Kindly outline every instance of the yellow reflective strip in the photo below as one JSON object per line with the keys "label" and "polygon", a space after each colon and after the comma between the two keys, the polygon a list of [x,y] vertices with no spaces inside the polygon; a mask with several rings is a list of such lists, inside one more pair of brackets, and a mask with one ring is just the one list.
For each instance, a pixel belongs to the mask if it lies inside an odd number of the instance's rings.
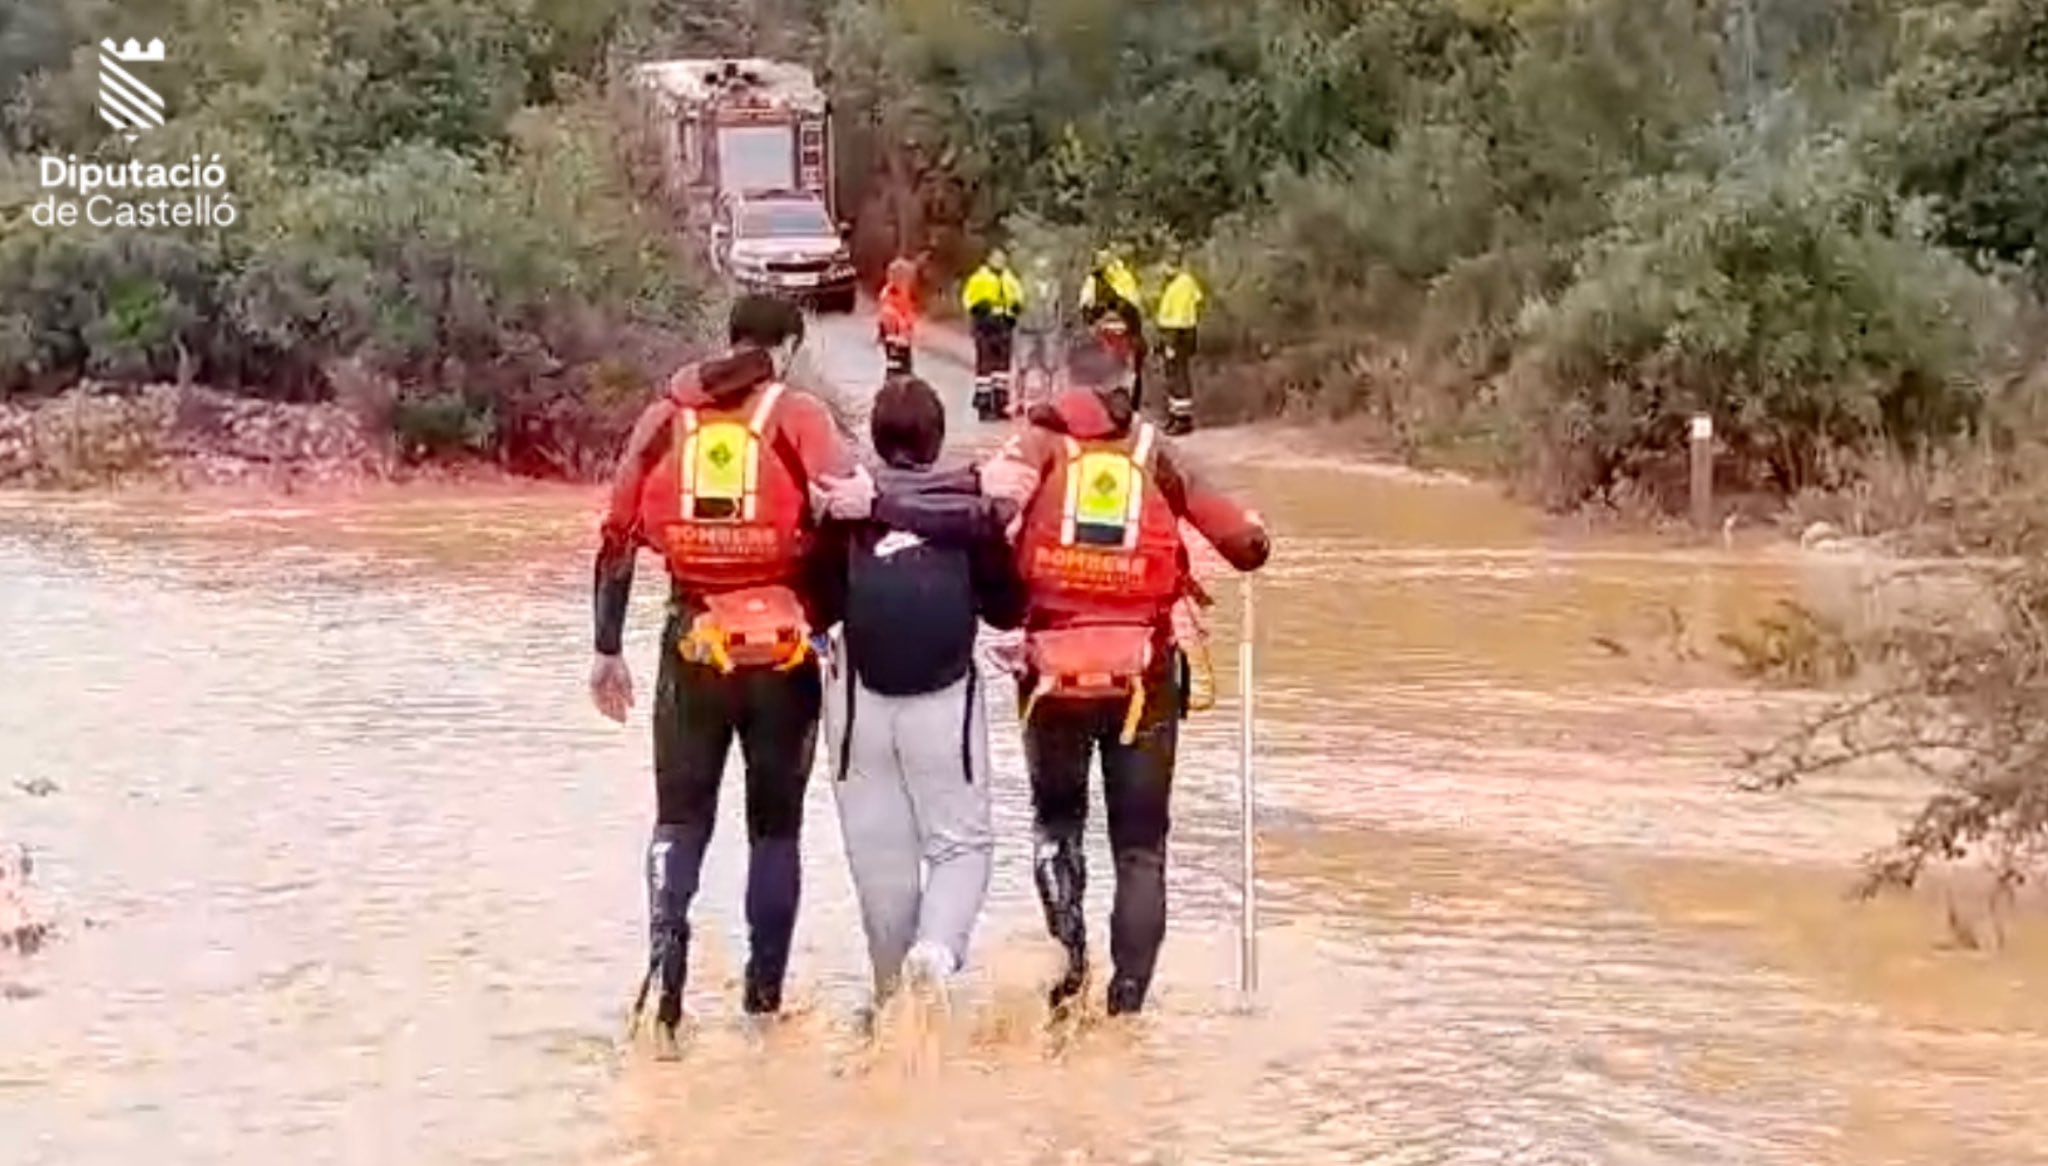
{"label": "yellow reflective strip", "polygon": [[748,421],[748,428],[751,438],[748,442],[743,472],[743,495],[741,505],[743,521],[753,521],[756,516],[760,450],[762,439],[773,411],[784,394],[785,386],[779,382],[770,384],[757,401]]}
{"label": "yellow reflective strip", "polygon": [[1133,744],[1145,702],[1145,689],[1142,677],[1133,680],[1133,689],[1122,726],[1119,741],[1125,745]]}
{"label": "yellow reflective strip", "polygon": [[683,438],[678,456],[682,466],[681,490],[683,509],[681,517],[686,521],[695,517],[696,479],[696,460],[698,436],[693,427]]}
{"label": "yellow reflective strip", "polygon": [[761,440],[756,436],[750,435],[747,444],[743,473],[742,515],[744,520],[751,521],[755,518]]}
{"label": "yellow reflective strip", "polygon": [[749,431],[758,436],[764,433],[771,413],[783,395],[785,388],[780,382],[770,384],[758,400],[748,422]]}
{"label": "yellow reflective strip", "polygon": [[1020,714],[1020,723],[1025,724],[1029,723],[1041,697],[1052,691],[1055,682],[1051,676],[1042,676],[1028,697]]}
{"label": "yellow reflective strip", "polygon": [[1078,443],[1070,436],[1064,438],[1068,458],[1066,487],[1062,518],[1061,545],[1068,546],[1073,545],[1079,502],[1081,469],[1080,464],[1081,453]]}
{"label": "yellow reflective strip", "polygon": [[1123,542],[1126,549],[1135,548],[1138,540],[1145,485],[1143,477],[1152,453],[1156,432],[1150,422],[1142,422],[1135,449],[1130,459],[1132,473],[1129,479]]}

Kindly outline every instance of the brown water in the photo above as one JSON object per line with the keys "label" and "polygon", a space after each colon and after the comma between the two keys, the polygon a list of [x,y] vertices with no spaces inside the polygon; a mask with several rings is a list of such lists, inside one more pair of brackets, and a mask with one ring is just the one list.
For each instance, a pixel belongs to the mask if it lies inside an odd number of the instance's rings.
{"label": "brown water", "polygon": [[[1324,465],[1220,433],[1193,444],[1272,518],[1282,542],[1259,590],[1262,992],[1249,1012],[1235,1001],[1235,592],[1222,580],[1215,627],[1222,702],[1188,727],[1177,804],[1172,927],[1154,1011],[1141,1024],[1046,1037],[1030,1004],[1044,954],[1029,893],[1025,796],[1014,734],[998,733],[1000,854],[976,983],[950,1021],[903,1019],[879,1052],[862,1053],[845,1029],[864,987],[863,954],[827,790],[813,789],[793,1019],[761,1040],[734,1022],[743,833],[728,820],[709,862],[694,999],[705,1029],[681,1064],[657,1064],[620,1044],[624,1007],[644,957],[639,861],[651,804],[644,709],[621,731],[590,712],[583,694],[593,491],[559,489],[373,494],[306,504],[190,499],[0,498],[0,836],[30,843],[66,933],[28,966],[0,970],[0,1162],[80,1166],[102,1163],[910,1163],[1934,1163],[2048,1161],[2048,1121],[2036,1112],[2048,1070],[2048,938],[2020,923],[2002,954],[1945,950],[1939,909],[1919,902],[1849,910],[1838,902],[1857,852],[1887,837],[1904,792],[1865,780],[1772,799],[1731,792],[1730,755],[1789,714],[1671,652],[1783,597],[1839,589],[1838,568],[1783,552],[1678,549],[1642,540],[1557,536],[1483,489]],[[647,688],[658,587],[642,584],[628,648]],[[842,379],[863,378],[858,324],[826,330],[820,350]],[[36,777],[61,789],[33,799],[13,785]],[[1108,865],[1090,896],[1100,930]]]}

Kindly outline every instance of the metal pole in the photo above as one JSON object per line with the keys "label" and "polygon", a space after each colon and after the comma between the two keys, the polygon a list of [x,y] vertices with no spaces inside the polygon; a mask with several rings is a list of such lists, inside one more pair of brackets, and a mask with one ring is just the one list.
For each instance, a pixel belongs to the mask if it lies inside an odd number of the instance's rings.
{"label": "metal pole", "polygon": [[1258,988],[1255,843],[1256,837],[1256,803],[1253,758],[1255,744],[1254,667],[1256,625],[1254,619],[1254,587],[1251,575],[1243,576],[1241,636],[1239,654],[1239,680],[1241,707],[1240,753],[1241,837],[1241,897],[1239,987],[1248,1003]]}

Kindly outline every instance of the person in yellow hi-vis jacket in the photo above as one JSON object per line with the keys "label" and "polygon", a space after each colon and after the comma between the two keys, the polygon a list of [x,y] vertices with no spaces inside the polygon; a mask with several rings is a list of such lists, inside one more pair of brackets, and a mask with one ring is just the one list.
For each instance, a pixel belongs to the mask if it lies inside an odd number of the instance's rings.
{"label": "person in yellow hi-vis jacket", "polygon": [[962,307],[969,313],[976,353],[974,403],[980,421],[1002,420],[1009,414],[1009,382],[1013,360],[1013,340],[1024,298],[1023,286],[1009,266],[1005,252],[999,248],[991,251],[985,263],[970,276],[962,290]]}
{"label": "person in yellow hi-vis jacket", "polygon": [[1199,282],[1187,267],[1184,256],[1177,252],[1172,256],[1169,279],[1161,295],[1157,311],[1157,319],[1167,381],[1168,403],[1166,433],[1173,435],[1187,434],[1194,429],[1194,407],[1191,364],[1196,349],[1198,323],[1206,295]]}
{"label": "person in yellow hi-vis jacket", "polygon": [[1112,346],[1128,354],[1131,366],[1131,409],[1142,409],[1145,403],[1145,358],[1149,348],[1145,341],[1145,311],[1138,288],[1138,278],[1124,261],[1120,247],[1105,247],[1095,253],[1095,263],[1081,284],[1081,320],[1100,336],[1104,335],[1102,325],[1106,318],[1121,326],[1123,335],[1115,338]]}

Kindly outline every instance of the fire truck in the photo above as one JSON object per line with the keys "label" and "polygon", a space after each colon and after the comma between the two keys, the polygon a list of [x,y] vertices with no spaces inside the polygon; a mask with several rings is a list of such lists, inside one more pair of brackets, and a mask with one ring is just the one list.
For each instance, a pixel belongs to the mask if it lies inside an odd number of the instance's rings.
{"label": "fire truck", "polygon": [[666,195],[703,238],[715,264],[739,284],[851,308],[855,282],[844,226],[835,216],[829,102],[809,69],[794,64],[755,58],[667,60],[637,65],[630,77],[643,130],[656,151]]}

